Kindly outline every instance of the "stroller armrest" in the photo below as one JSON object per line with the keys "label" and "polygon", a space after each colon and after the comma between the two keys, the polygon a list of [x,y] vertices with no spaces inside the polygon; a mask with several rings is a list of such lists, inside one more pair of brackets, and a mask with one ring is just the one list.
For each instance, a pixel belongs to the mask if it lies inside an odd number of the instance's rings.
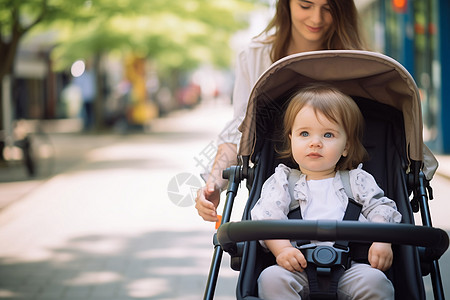
{"label": "stroller armrest", "polygon": [[449,238],[447,234],[444,230],[438,228],[405,224],[381,223],[366,223],[355,221],[318,220],[314,221],[306,220],[265,220],[263,221],[250,221],[232,222],[226,223],[219,227],[217,234],[218,241],[224,248],[228,245],[243,241],[275,239],[332,241],[341,240],[346,240],[354,242],[384,242],[388,243],[426,247],[431,250],[436,258],[440,258],[449,246]]}

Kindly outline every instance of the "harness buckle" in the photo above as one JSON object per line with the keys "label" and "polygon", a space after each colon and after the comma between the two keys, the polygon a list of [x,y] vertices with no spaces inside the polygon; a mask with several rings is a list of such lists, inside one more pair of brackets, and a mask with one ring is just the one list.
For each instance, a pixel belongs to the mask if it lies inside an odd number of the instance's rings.
{"label": "harness buckle", "polygon": [[329,268],[333,266],[341,266],[345,269],[348,269],[350,266],[350,251],[347,246],[346,249],[336,248],[331,246],[311,244],[296,247],[301,251],[308,263],[311,263],[315,265],[319,268],[324,271]]}

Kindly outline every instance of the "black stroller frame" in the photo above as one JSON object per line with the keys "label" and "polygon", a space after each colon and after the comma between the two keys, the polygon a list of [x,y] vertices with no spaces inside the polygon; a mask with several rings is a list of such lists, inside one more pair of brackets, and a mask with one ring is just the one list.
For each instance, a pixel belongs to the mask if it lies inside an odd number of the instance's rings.
{"label": "black stroller frame", "polygon": [[[397,299],[425,299],[422,276],[430,274],[435,299],[445,299],[438,260],[449,246],[449,238],[446,232],[433,226],[428,201],[433,199],[432,190],[429,183],[438,165],[430,151],[423,145],[420,103],[417,88],[410,74],[396,61],[381,54],[363,51],[337,50],[296,54],[276,62],[260,77],[251,94],[246,117],[240,128],[243,134],[240,149],[240,164],[229,168],[223,172],[223,177],[229,180],[221,225],[214,237],[214,251],[207,283],[203,299],[213,299],[223,252],[227,252],[231,257],[231,268],[240,271],[236,293],[237,299],[256,300],[256,276],[267,266],[274,263],[273,256],[261,250],[258,240],[273,239],[303,240],[307,239],[324,241],[343,240],[361,242],[387,242],[393,244],[395,262],[387,274],[394,283]],[[278,162],[273,150],[275,141],[269,137],[274,133],[273,124],[281,124],[279,119],[282,105],[273,106],[274,99],[288,99],[289,93],[303,84],[319,81],[328,82],[338,87],[345,93],[351,95],[360,108],[365,118],[372,120],[366,126],[364,144],[372,159],[363,166],[372,173],[389,198],[396,200],[398,208],[404,217],[401,224],[362,223],[357,221],[301,220],[275,221],[250,221],[250,210],[258,199],[263,183],[272,173]],[[243,216],[243,222],[229,222],[234,201],[240,184],[245,179],[250,192]],[[413,214],[420,211],[422,226],[414,225]],[[385,101],[386,95],[394,95],[393,102]]]}

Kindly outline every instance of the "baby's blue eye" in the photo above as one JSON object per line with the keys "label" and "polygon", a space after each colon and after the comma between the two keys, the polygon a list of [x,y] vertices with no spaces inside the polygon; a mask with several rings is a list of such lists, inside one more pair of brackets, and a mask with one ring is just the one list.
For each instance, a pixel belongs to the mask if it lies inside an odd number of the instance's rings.
{"label": "baby's blue eye", "polygon": [[300,136],[305,137],[309,136],[309,133],[305,131],[304,131],[300,133]]}
{"label": "baby's blue eye", "polygon": [[328,132],[329,133],[325,133],[324,136],[326,138],[330,138],[334,136],[333,134]]}

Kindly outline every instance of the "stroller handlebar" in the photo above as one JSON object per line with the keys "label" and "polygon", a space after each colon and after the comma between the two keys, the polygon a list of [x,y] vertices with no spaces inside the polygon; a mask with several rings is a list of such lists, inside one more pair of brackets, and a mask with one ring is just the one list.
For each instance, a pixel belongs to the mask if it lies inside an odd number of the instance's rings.
{"label": "stroller handlebar", "polygon": [[447,234],[444,230],[438,228],[423,226],[418,226],[407,224],[381,223],[365,223],[354,221],[318,220],[313,221],[309,220],[265,220],[261,221],[248,221],[232,222],[226,223],[220,226],[217,232],[218,243],[225,249],[230,245],[245,241],[275,239],[332,241],[341,240],[346,240],[354,242],[382,242],[425,247],[433,253],[433,257],[437,259],[449,248],[449,238]]}

